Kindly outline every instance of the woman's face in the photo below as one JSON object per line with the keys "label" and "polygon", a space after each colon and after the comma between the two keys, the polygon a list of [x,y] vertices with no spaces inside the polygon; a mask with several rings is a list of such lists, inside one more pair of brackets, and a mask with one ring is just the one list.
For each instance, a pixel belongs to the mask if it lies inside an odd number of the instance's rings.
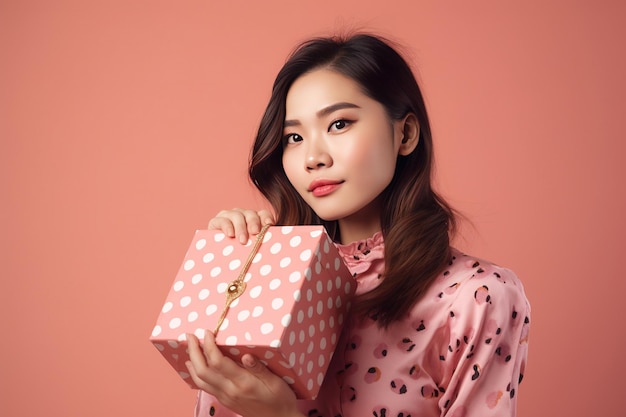
{"label": "woman's face", "polygon": [[364,231],[366,237],[380,229],[380,203],[377,198],[392,180],[403,133],[401,121],[391,121],[382,104],[365,95],[358,84],[348,77],[327,69],[318,69],[303,75],[293,83],[286,97],[286,115],[284,125],[284,138],[283,167],[289,180],[308,205],[324,220],[338,220],[343,238],[348,232],[347,228]]}

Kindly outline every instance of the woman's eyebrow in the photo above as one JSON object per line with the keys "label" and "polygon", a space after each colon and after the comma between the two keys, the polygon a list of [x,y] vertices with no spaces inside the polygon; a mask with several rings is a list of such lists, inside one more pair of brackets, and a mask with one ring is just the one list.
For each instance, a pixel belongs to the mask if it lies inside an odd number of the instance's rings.
{"label": "woman's eyebrow", "polygon": [[[350,108],[359,108],[361,107],[353,103],[345,102],[340,102],[328,106],[323,108],[316,112],[316,117],[320,118],[324,117],[338,110]],[[299,120],[295,119],[291,120],[285,120],[284,127],[298,126],[301,124]]]}

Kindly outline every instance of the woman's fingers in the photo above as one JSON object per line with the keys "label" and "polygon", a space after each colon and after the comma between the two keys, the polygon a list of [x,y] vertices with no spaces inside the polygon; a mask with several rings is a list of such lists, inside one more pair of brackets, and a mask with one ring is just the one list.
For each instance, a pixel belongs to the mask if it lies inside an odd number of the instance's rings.
{"label": "woman's fingers", "polygon": [[274,224],[274,218],[269,210],[261,210],[257,211],[253,210],[235,208],[230,210],[222,210],[212,219],[209,222],[208,228],[214,230],[220,230],[230,237],[236,237],[240,242],[245,244],[248,240],[250,235],[254,235],[259,233],[264,224]]}

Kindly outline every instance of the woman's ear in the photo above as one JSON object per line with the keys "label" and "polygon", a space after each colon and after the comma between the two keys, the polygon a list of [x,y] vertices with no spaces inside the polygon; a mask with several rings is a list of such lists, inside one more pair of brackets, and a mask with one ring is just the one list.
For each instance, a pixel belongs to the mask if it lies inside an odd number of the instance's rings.
{"label": "woman's ear", "polygon": [[400,122],[402,127],[402,136],[399,151],[399,155],[405,156],[408,155],[414,151],[419,141],[420,132],[420,128],[418,120],[416,115],[412,113],[408,113]]}

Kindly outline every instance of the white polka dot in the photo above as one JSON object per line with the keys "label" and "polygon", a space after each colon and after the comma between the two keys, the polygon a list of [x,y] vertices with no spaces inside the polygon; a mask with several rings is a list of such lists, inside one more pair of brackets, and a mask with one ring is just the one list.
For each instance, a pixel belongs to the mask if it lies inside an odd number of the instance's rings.
{"label": "white polka dot", "polygon": [[251,298],[255,299],[259,297],[262,291],[263,287],[259,285],[257,286],[256,286],[249,291],[249,294]]}
{"label": "white polka dot", "polygon": [[154,345],[159,351],[163,352],[165,350],[165,346],[161,345],[163,344],[154,343]]}
{"label": "white polka dot", "polygon": [[322,337],[319,344],[321,350],[326,350],[327,344],[326,338],[324,337]]}
{"label": "white polka dot", "polygon": [[201,300],[205,300],[210,295],[210,291],[207,289],[203,289],[199,292],[198,297]]}
{"label": "white polka dot", "polygon": [[338,325],[342,325],[343,324],[343,320],[344,318],[342,313],[341,312],[338,316],[337,321]]}
{"label": "white polka dot", "polygon": [[311,289],[307,289],[306,296],[307,301],[310,302],[312,301],[313,297],[313,291]]}
{"label": "white polka dot", "polygon": [[194,322],[199,316],[197,312],[193,311],[188,314],[187,319],[188,322]]}
{"label": "white polka dot", "polygon": [[[310,341],[307,347],[307,353],[310,354],[314,351],[314,348],[315,346],[313,341]],[[310,369],[309,372],[311,372]]]}
{"label": "white polka dot", "polygon": [[307,383],[307,388],[308,390],[312,390],[314,385],[314,381],[311,379],[309,379]]}
{"label": "white polka dot", "polygon": [[311,281],[312,277],[312,271],[310,267],[307,267],[305,270],[304,274],[307,281]]}
{"label": "white polka dot", "polygon": [[281,280],[277,278],[275,279],[274,279],[269,283],[269,287],[271,290],[275,290],[279,288],[281,284]]}
{"label": "white polka dot", "polygon": [[168,301],[168,302],[165,303],[162,309],[162,312],[165,313],[169,312],[172,308],[173,307],[173,303]]}
{"label": "white polka dot", "polygon": [[319,324],[319,328],[320,332],[323,332],[325,328],[326,324],[326,321],[324,320],[320,320]]}
{"label": "white polka dot", "polygon": [[[307,368],[306,366],[307,372],[308,373],[310,374],[312,372],[313,366],[314,365],[313,361],[308,361],[307,364]],[[308,352],[309,354],[312,352]]]}
{"label": "white polka dot", "polygon": [[289,282],[294,283],[298,282],[301,278],[301,274],[300,271],[293,271],[289,276]]}
{"label": "white polka dot", "polygon": [[326,290],[327,292],[331,292],[333,288],[333,282],[331,280],[327,280],[329,281],[326,281]]}
{"label": "white polka dot", "polygon": [[332,309],[333,305],[333,300],[330,296],[327,300],[327,307],[328,309]]}
{"label": "white polka dot", "polygon": [[233,253],[234,247],[233,245],[228,245],[223,248],[222,253],[223,256],[228,256]]}
{"label": "white polka dot", "polygon": [[320,274],[322,270],[322,266],[318,261],[315,265],[315,270],[316,274]]}
{"label": "white polka dot", "polygon": [[174,360],[178,361],[179,357],[179,354],[175,354],[177,353],[171,355],[171,356]]}
{"label": "white polka dot", "polygon": [[231,348],[229,351],[231,355],[238,356],[242,353],[241,352],[239,349],[235,348]]}
{"label": "white polka dot", "polygon": [[281,343],[279,339],[275,339],[270,342],[270,347],[275,348],[279,348],[281,345]]}
{"label": "white polka dot", "polygon": [[334,265],[335,272],[336,270],[337,272],[340,268],[341,264],[341,260],[339,258],[335,258]]}
{"label": "white polka dot", "polygon": [[175,349],[178,348],[179,344],[178,342],[172,340],[168,340],[167,343],[170,347]]}
{"label": "white polka dot", "polygon": [[239,259],[235,259],[230,262],[229,263],[229,269],[232,271],[237,269],[240,268],[241,264],[241,262]]}
{"label": "white polka dot", "polygon": [[295,382],[296,381],[292,378],[288,376],[283,376],[282,379],[287,383],[290,385],[293,385]]}
{"label": "white polka dot", "polygon": [[180,327],[180,326],[182,322],[180,318],[177,317],[170,320],[169,325],[170,328],[173,329]]}
{"label": "white polka dot", "polygon": [[333,316],[330,316],[328,320],[329,327],[332,329],[333,327],[334,329],[335,324],[335,320]]}
{"label": "white polka dot", "polygon": [[[306,334],[304,330],[300,330],[299,335],[299,342],[303,344],[306,339]],[[302,353],[303,355],[305,354],[303,353]]]}
{"label": "white polka dot", "polygon": [[215,313],[218,309],[217,305],[213,304],[210,305],[205,308],[205,313],[208,317],[209,316]]}
{"label": "white polka dot", "polygon": [[345,290],[344,288],[346,294],[351,294],[352,290],[352,286],[350,282],[346,282],[345,286]]}
{"label": "white polka dot", "polygon": [[217,267],[212,268],[210,272],[211,277],[215,278],[216,277],[221,273],[221,269],[218,265]]}
{"label": "white polka dot", "polygon": [[220,242],[225,238],[225,234],[221,233],[216,233],[214,236],[214,241],[216,242]]}
{"label": "white polka dot", "polygon": [[290,314],[285,314],[281,320],[281,325],[284,327],[288,327],[291,322],[292,318],[292,315]]}
{"label": "white polka dot", "polygon": [[253,309],[252,316],[255,317],[260,317],[263,313],[263,309],[261,306],[257,306]]}
{"label": "white polka dot", "polygon": [[244,282],[249,282],[252,277],[252,274],[249,272],[247,272],[244,277]]}
{"label": "white polka dot", "polygon": [[313,337],[315,335],[316,331],[315,327],[312,323],[309,327],[308,331],[309,337]]}
{"label": "white polka dot", "polygon": [[282,246],[279,242],[275,242],[270,248],[270,253],[274,254],[274,255],[280,252],[282,248]]}
{"label": "white polka dot", "polygon": [[271,265],[267,264],[265,265],[263,265],[260,269],[260,271],[259,271],[262,276],[267,276],[271,271]]}
{"label": "white polka dot", "polygon": [[192,260],[186,260],[184,264],[184,270],[187,271],[191,270],[195,266],[195,262]]}
{"label": "white polka dot", "polygon": [[202,274],[195,274],[191,279],[192,284],[196,285],[197,284],[201,281],[203,277]]}
{"label": "white polka dot", "polygon": [[213,261],[214,259],[214,254],[212,253],[206,253],[202,258],[204,263],[209,263]]}
{"label": "white polka dot", "polygon": [[184,379],[186,379],[190,377],[190,374],[187,373],[183,371],[178,371],[178,374]]}
{"label": "white polka dot", "polygon": [[246,341],[250,341],[252,340],[252,336],[250,332],[245,332],[244,337]]}
{"label": "white polka dot", "polygon": [[337,340],[337,336],[334,332],[331,336],[331,344],[334,346],[336,344]]}
{"label": "white polka dot", "polygon": [[318,294],[322,294],[323,292],[323,283],[322,281],[318,281],[316,284],[316,290]]}
{"label": "white polka dot", "polygon": [[225,339],[224,344],[228,346],[233,346],[237,344],[237,337],[232,335],[230,336],[229,336]]}
{"label": "white polka dot", "polygon": [[157,325],[156,325],[153,330],[152,333],[152,337],[155,337],[161,334],[162,330],[161,326]]}
{"label": "white polka dot", "polygon": [[302,251],[299,257],[301,261],[306,261],[310,259],[312,255],[312,251],[309,249],[305,249],[307,250]]}
{"label": "white polka dot", "polygon": [[272,236],[272,234],[269,230],[265,233],[262,243],[266,243],[267,241],[271,240]]}
{"label": "white polka dot", "polygon": [[307,310],[307,316],[308,318],[312,318],[313,316],[314,310],[313,306],[309,306]]}
{"label": "white polka dot", "polygon": [[296,247],[300,245],[302,240],[300,236],[295,236],[291,238],[289,243],[291,247]]}
{"label": "white polka dot", "polygon": [[241,310],[237,315],[237,319],[241,322],[242,322],[248,319],[250,315],[250,311],[248,310]]}
{"label": "white polka dot", "polygon": [[273,309],[275,310],[279,310],[284,304],[284,302],[282,298],[276,298],[274,299],[273,299],[271,304]]}
{"label": "white polka dot", "polygon": [[316,310],[318,315],[322,315],[324,311],[324,306],[323,301],[319,300],[317,304],[317,308]]}
{"label": "white polka dot", "polygon": [[301,292],[298,288],[298,290],[294,291],[293,297],[296,302],[300,301],[301,297]]}
{"label": "white polka dot", "polygon": [[191,297],[187,296],[185,296],[181,298],[180,303],[181,307],[187,307],[191,302]]}
{"label": "white polka dot", "polygon": [[272,332],[274,328],[273,324],[271,323],[264,323],[261,325],[261,329],[260,329],[262,334],[266,335]]}
{"label": "white polka dot", "polygon": [[260,252],[256,252],[258,253],[254,256],[252,263],[258,263],[262,258],[262,254]]}
{"label": "white polka dot", "polygon": [[296,340],[296,336],[295,332],[291,331],[289,335],[289,340],[288,342],[290,346],[293,346],[295,344]]}
{"label": "white polka dot", "polygon": [[199,328],[194,331],[194,335],[200,340],[204,339],[206,333],[205,329]]}
{"label": "white polka dot", "polygon": [[279,265],[281,268],[285,268],[290,265],[291,261],[291,259],[290,257],[286,257],[281,259]]}
{"label": "white polka dot", "polygon": [[323,252],[327,254],[328,254],[330,249],[329,242],[327,241],[325,241],[323,247]]}
{"label": "white polka dot", "polygon": [[318,385],[321,385],[323,383],[324,379],[324,374],[322,373],[318,373],[317,380]]}
{"label": "white polka dot", "polygon": [[218,293],[222,294],[225,293],[229,284],[224,282],[218,284],[217,289]]}
{"label": "white polka dot", "polygon": [[303,310],[299,310],[297,314],[297,321],[299,324],[303,323],[305,314]]}
{"label": "white polka dot", "polygon": [[275,356],[273,352],[268,350],[266,352],[265,350],[264,358],[266,359],[270,359],[274,357]]}
{"label": "white polka dot", "polygon": [[182,281],[176,281],[173,287],[174,291],[178,292],[184,288],[184,282]]}
{"label": "white polka dot", "polygon": [[311,231],[310,234],[311,237],[315,238],[319,237],[322,233],[322,229],[318,229],[318,230]]}
{"label": "white polka dot", "polygon": [[342,286],[342,281],[341,276],[338,275],[335,280],[335,285],[337,289],[340,289]]}
{"label": "white polka dot", "polygon": [[293,230],[293,226],[282,226],[281,229],[282,234],[288,234],[292,232]]}
{"label": "white polka dot", "polygon": [[325,356],[322,354],[320,354],[318,358],[318,367],[323,367],[325,363]]}
{"label": "white polka dot", "polygon": [[292,352],[289,356],[289,367],[292,368],[295,366],[297,360],[295,352]]}
{"label": "white polka dot", "polygon": [[225,318],[222,323],[220,330],[224,330],[228,328],[230,323],[228,318]]}
{"label": "white polka dot", "polygon": [[206,245],[207,242],[206,239],[200,239],[196,242],[195,246],[197,250],[199,250],[203,249]]}
{"label": "white polka dot", "polygon": [[299,359],[299,364],[303,365],[302,364],[304,363],[306,356],[304,353],[301,353]]}
{"label": "white polka dot", "polygon": [[338,308],[339,309],[342,305],[342,301],[340,296],[337,296],[335,300],[335,304],[336,308]]}

